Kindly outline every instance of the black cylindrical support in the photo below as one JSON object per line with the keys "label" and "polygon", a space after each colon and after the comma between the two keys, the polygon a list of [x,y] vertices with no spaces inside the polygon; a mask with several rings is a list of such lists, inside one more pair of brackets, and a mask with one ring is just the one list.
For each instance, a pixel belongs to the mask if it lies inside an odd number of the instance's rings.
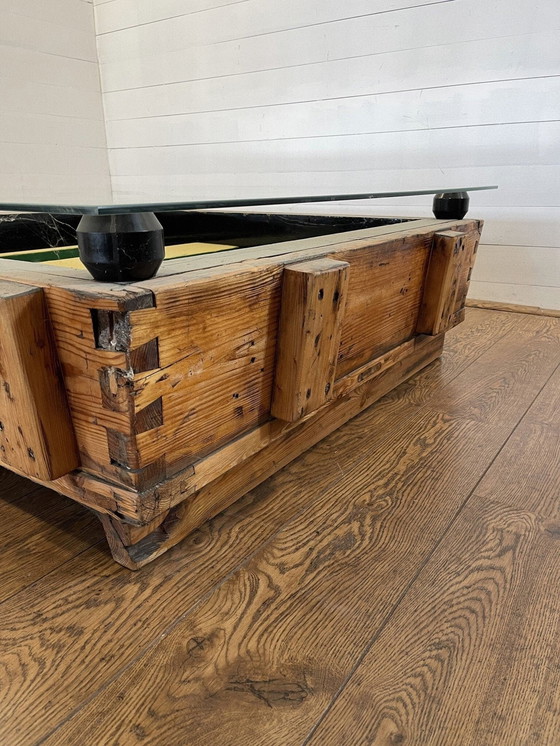
{"label": "black cylindrical support", "polygon": [[127,282],[144,280],[154,276],[159,268],[164,258],[165,251],[162,227],[154,213],[138,213],[107,215],[83,215],[77,229],[78,244],[81,261],[96,280],[111,282]]}
{"label": "black cylindrical support", "polygon": [[449,192],[445,193],[440,193],[435,195],[433,201],[433,212],[435,217],[439,219],[463,219],[468,212],[469,204],[469,196],[467,192]]}

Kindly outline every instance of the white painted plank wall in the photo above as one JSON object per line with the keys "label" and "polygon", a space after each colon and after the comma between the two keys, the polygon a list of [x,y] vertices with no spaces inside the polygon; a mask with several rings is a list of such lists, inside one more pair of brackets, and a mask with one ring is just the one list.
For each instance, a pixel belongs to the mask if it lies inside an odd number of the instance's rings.
{"label": "white painted plank wall", "polygon": [[[201,0],[95,0],[96,25],[113,190],[116,198],[201,198],[404,189],[498,182],[498,192],[473,193],[471,214],[487,220],[471,294],[483,299],[560,308],[560,3],[554,0],[344,0]],[[430,198],[414,198],[390,203],[326,205],[324,211],[430,215]]]}
{"label": "white painted plank wall", "polygon": [[16,202],[66,202],[110,199],[111,191],[92,4],[81,0],[0,0],[0,200]]}

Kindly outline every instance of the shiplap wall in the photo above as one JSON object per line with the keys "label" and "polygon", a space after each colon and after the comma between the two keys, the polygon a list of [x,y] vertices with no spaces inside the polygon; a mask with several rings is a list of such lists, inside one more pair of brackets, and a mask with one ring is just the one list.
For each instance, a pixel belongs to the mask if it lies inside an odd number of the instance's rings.
{"label": "shiplap wall", "polygon": [[110,199],[111,191],[106,147],[105,128],[98,69],[92,4],[81,0],[0,0],[0,200],[15,202],[65,202]]}
{"label": "shiplap wall", "polygon": [[[560,3],[556,0],[235,0],[95,0],[96,24],[113,190],[116,199],[261,196],[344,191],[391,190],[498,183],[500,191],[471,194],[471,215],[487,220],[471,295],[483,299],[560,308]],[[327,205],[324,211],[430,215],[430,197],[389,202]]]}

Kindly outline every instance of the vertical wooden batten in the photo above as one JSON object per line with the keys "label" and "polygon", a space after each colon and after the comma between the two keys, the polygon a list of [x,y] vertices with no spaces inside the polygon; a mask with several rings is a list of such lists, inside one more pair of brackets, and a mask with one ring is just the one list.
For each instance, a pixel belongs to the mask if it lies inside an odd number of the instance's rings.
{"label": "vertical wooden batten", "polygon": [[335,372],[348,284],[349,263],[327,258],[322,258],[286,267],[284,271],[279,334],[273,397],[271,414],[281,420],[292,422],[316,410],[332,397]]}
{"label": "vertical wooden batten", "polygon": [[478,243],[478,238],[473,242],[471,237],[465,233],[454,231],[434,233],[429,265],[425,281],[423,295],[416,328],[416,333],[420,334],[437,335],[446,331],[461,320],[461,312],[465,304],[470,273]]}
{"label": "vertical wooden batten", "polygon": [[75,438],[51,333],[43,292],[40,288],[0,280],[0,462],[29,476],[46,480],[60,478],[79,465]]}

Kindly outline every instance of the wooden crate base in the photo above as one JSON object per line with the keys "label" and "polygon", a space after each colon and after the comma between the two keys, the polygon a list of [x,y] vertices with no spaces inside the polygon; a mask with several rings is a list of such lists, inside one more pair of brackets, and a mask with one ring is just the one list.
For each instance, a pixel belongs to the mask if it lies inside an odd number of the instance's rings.
{"label": "wooden crate base", "polygon": [[[209,519],[242,497],[246,493],[404,381],[414,375],[441,355],[444,339],[442,334],[436,337],[421,336],[406,346],[406,351],[394,364],[365,383],[357,386],[341,397],[327,404],[314,414],[246,460],[227,471],[220,477],[142,526],[135,526],[113,515],[98,512],[114,559],[122,565],[134,571],[150,562],[172,547]],[[164,487],[171,495],[175,492],[173,482],[181,479],[177,477]]]}
{"label": "wooden crate base", "polygon": [[0,344],[0,463],[85,505],[101,517],[115,560],[133,570],[147,563],[437,357],[441,351],[445,332],[461,322],[481,228],[479,221],[408,220],[366,226],[357,218],[340,233],[337,218],[297,217],[303,238],[293,235],[289,216],[275,216],[279,242],[273,244],[259,217],[242,214],[235,219],[241,241],[228,239],[232,216],[212,214],[213,229],[227,245],[255,244],[249,249],[170,260],[156,278],[134,284],[95,283],[78,270],[0,259],[0,280],[3,284],[1,319],[5,328]]}

